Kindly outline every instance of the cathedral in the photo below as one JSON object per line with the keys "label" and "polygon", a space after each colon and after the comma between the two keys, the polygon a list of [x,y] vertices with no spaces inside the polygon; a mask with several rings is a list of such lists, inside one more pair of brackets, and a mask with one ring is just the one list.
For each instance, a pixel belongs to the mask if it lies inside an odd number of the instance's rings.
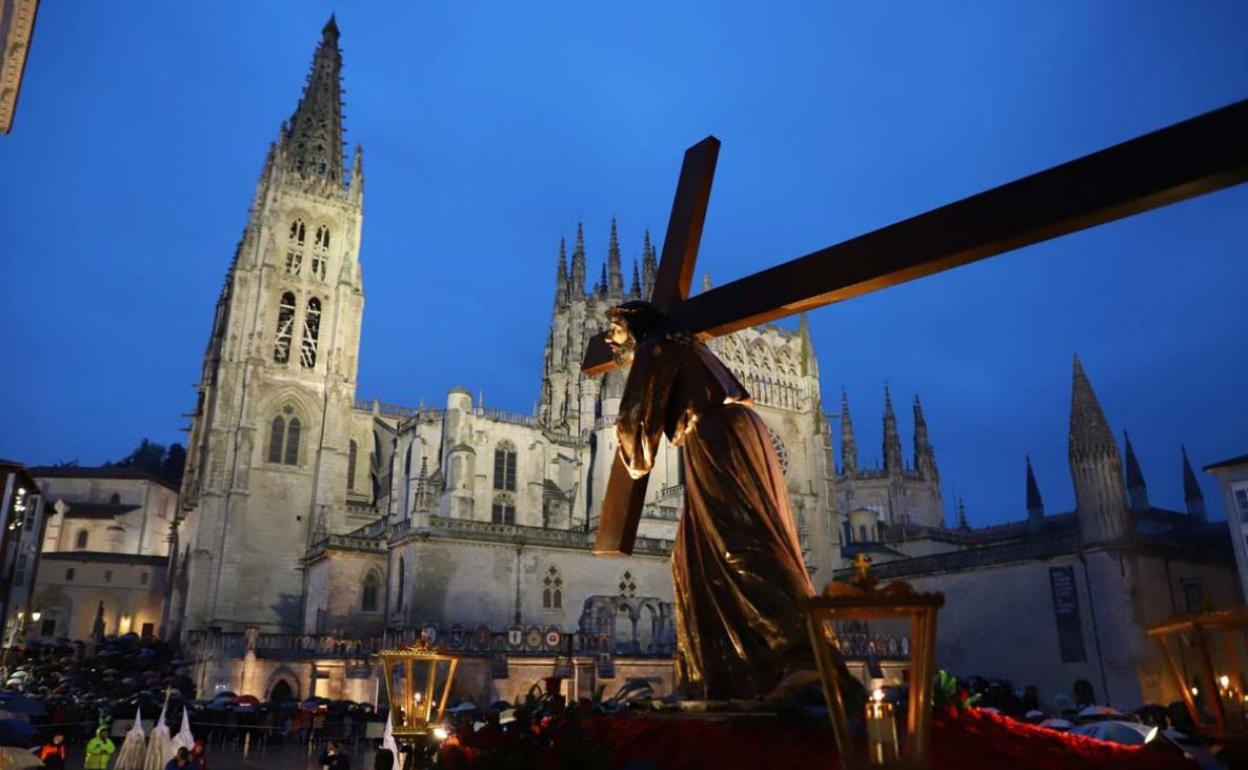
{"label": "cathedral", "polygon": [[[338,29],[333,19],[324,27],[301,100],[271,146],[216,308],[194,409],[171,575],[170,631],[194,639],[246,633],[388,638],[418,632],[442,636],[455,647],[495,655],[577,650],[659,659],[666,668],[675,641],[669,557],[684,494],[679,450],[664,444],[654,468],[634,556],[625,560],[596,558],[589,551],[616,446],[613,427],[627,372],[586,378],[579,366],[588,338],[603,328],[608,307],[649,295],[657,268],[657,250],[646,233],[627,282],[617,227],[613,220],[599,279],[587,286],[589,256],[579,224],[570,250],[560,241],[537,407],[532,415],[487,408],[466,388],[453,388],[436,407],[412,407],[356,399],[364,289],[360,245],[365,182],[361,147],[344,163]],[[859,468],[846,403],[842,427],[850,443],[838,474],[811,336],[803,319],[798,328],[755,327],[712,341],[712,347],[751,392],[781,460],[808,569],[820,585],[841,565],[842,524],[837,513],[847,502],[870,507],[886,520],[944,526],[935,458],[923,426],[915,435],[915,462],[906,465],[886,392],[884,468]]]}
{"label": "cathedral", "polygon": [[[614,428],[627,372],[587,378],[579,369],[588,338],[604,328],[607,308],[649,295],[657,272],[657,250],[643,231],[639,257],[626,272],[617,224],[613,220],[601,269],[592,286],[584,228],[556,252],[551,319],[533,414],[490,409],[465,386],[410,407],[356,398],[365,291],[360,250],[365,178],[360,147],[346,164],[341,109],[339,30],[332,18],[324,28],[299,105],[271,145],[216,307],[203,364],[170,555],[167,635],[181,637],[201,691],[378,701],[375,651],[424,636],[463,655],[456,696],[481,702],[515,698],[541,677],[562,675],[572,696],[588,695],[599,685],[644,677],[660,693],[671,690],[675,627],[669,559],[684,498],[681,450],[663,443],[654,464],[633,556],[619,560],[597,557],[590,551],[616,446]],[[1203,591],[1225,599],[1237,597],[1225,523],[1208,522],[1194,498],[1185,513],[1152,507],[1129,442],[1125,474],[1114,437],[1079,361],[1074,369],[1069,459],[1078,510],[1046,516],[1028,464],[1026,520],[972,531],[961,509],[956,527],[946,524],[936,457],[920,401],[914,397],[912,455],[907,459],[889,389],[884,390],[882,464],[861,463],[846,394],[838,416],[823,412],[819,366],[804,316],[795,330],[767,324],[712,340],[711,347],[752,395],[780,460],[807,569],[822,587],[859,554],[869,554],[882,578],[903,578],[951,597],[939,623],[938,664],[963,674],[1022,675],[1052,693],[1079,676],[1128,707],[1165,688],[1142,629],[1160,616],[1196,605]],[[871,659],[902,679],[907,636],[840,628],[842,650],[859,670]],[[839,468],[829,420],[839,418]]]}

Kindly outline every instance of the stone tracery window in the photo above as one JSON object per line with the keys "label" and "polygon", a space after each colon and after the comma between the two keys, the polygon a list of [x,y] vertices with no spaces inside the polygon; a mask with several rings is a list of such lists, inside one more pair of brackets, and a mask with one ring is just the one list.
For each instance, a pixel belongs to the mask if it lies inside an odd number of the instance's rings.
{"label": "stone tracery window", "polygon": [[551,565],[548,570],[543,580],[542,605],[544,609],[562,609],[562,588],[563,582],[558,567]]}
{"label": "stone tracery window", "polygon": [[515,445],[504,439],[496,446],[494,458],[494,490],[516,491],[516,477],[517,457]]}
{"label": "stone tracery window", "polygon": [[301,424],[297,416],[293,416],[293,407],[285,406],[282,413],[289,416],[289,421],[280,414],[274,417],[271,423],[268,462],[276,464],[297,465],[298,461],[301,432]]}
{"label": "stone tracery window", "polygon": [[295,310],[295,298],[293,292],[284,292],[281,297],[279,308],[274,353],[274,359],[275,363],[286,364],[289,360]]}
{"label": "stone tracery window", "polygon": [[326,276],[330,238],[330,228],[323,224],[318,226],[315,236],[311,261],[311,275],[319,280],[325,280]]}
{"label": "stone tracery window", "polygon": [[293,275],[299,275],[302,263],[306,229],[304,223],[301,219],[296,219],[292,222],[288,240],[288,247],[286,259],[286,273]]}
{"label": "stone tracery window", "polygon": [[774,449],[781,468],[782,473],[787,474],[789,467],[789,459],[786,449],[780,436],[769,426],[766,426]]}
{"label": "stone tracery window", "polygon": [[321,317],[321,301],[314,297],[308,300],[305,312],[302,338],[300,362],[302,367],[306,369],[314,368],[316,363],[319,332]]}
{"label": "stone tracery window", "polygon": [[515,499],[513,495],[506,493],[499,493],[494,496],[491,512],[491,522],[497,524],[515,525]]}

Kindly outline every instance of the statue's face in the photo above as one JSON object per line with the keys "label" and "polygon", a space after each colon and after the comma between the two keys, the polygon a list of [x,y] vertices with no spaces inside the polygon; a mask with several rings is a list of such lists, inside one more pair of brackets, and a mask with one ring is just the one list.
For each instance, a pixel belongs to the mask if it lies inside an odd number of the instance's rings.
{"label": "statue's face", "polygon": [[611,319],[606,334],[606,341],[611,350],[617,365],[626,366],[631,364],[635,342],[625,322],[618,319]]}

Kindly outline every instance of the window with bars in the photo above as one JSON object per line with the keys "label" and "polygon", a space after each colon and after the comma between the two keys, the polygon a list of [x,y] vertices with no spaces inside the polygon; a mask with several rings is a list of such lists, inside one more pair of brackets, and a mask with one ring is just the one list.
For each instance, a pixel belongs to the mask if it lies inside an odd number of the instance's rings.
{"label": "window with bars", "polygon": [[542,603],[543,609],[562,609],[562,586],[563,582],[558,567],[551,565],[543,579]]}
{"label": "window with bars", "polygon": [[285,292],[281,298],[278,315],[274,354],[274,361],[283,365],[289,361],[295,311],[295,295],[291,292]]}
{"label": "window with bars", "polygon": [[516,491],[516,476],[517,456],[515,447],[510,441],[502,441],[496,447],[494,459],[494,490]]}
{"label": "window with bars", "polygon": [[492,506],[492,514],[491,519],[493,523],[500,524],[515,525],[515,500],[512,495],[505,493],[500,493],[495,495]]}
{"label": "window with bars", "polygon": [[298,275],[302,266],[305,236],[305,225],[301,219],[297,219],[292,222],[288,242],[288,249],[286,259],[286,273],[293,275]]}
{"label": "window with bars", "polygon": [[288,406],[283,409],[284,414],[289,415],[289,419],[280,415],[275,416],[271,423],[268,462],[276,464],[297,465],[298,461],[301,432],[301,424],[298,418],[292,414],[294,409]]}
{"label": "window with bars", "polygon": [[300,362],[302,367],[306,369],[314,368],[316,363],[319,332],[321,317],[321,301],[314,297],[309,300],[306,308],[304,320]]}
{"label": "window with bars", "polygon": [[316,232],[311,260],[311,275],[319,280],[325,280],[326,276],[330,238],[330,231],[327,225],[319,225]]}

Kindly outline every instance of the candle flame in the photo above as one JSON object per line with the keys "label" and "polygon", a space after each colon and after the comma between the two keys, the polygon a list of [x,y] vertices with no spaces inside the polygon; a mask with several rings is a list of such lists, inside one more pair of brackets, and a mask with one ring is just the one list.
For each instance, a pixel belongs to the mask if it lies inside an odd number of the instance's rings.
{"label": "candle flame", "polygon": [[885,697],[885,693],[882,689],[876,688],[872,694],[872,699],[877,702],[883,701]]}
{"label": "candle flame", "polygon": [[1219,677],[1219,682],[1222,688],[1225,689],[1229,687],[1230,680],[1228,675],[1223,675]]}

